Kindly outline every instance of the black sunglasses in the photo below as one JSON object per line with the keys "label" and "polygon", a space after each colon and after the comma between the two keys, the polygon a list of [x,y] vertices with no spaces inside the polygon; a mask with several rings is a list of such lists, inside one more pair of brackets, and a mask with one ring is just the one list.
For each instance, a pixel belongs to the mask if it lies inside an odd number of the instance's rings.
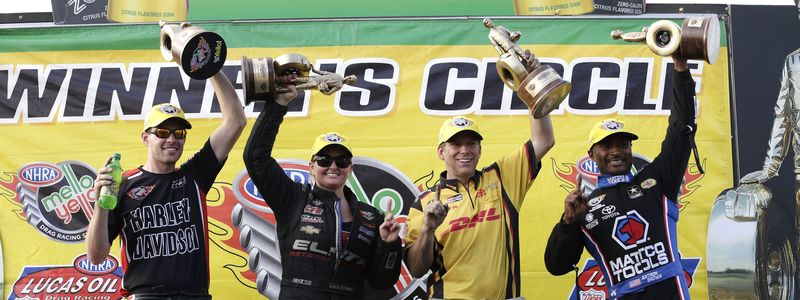
{"label": "black sunglasses", "polygon": [[151,127],[146,130],[147,133],[153,134],[159,138],[166,139],[172,134],[175,138],[180,140],[185,138],[187,134],[187,129],[175,129],[159,128]]}
{"label": "black sunglasses", "polygon": [[325,155],[315,155],[313,159],[320,167],[330,167],[333,162],[336,162],[337,167],[342,168],[346,168],[350,166],[352,162],[350,157],[344,156],[333,157]]}

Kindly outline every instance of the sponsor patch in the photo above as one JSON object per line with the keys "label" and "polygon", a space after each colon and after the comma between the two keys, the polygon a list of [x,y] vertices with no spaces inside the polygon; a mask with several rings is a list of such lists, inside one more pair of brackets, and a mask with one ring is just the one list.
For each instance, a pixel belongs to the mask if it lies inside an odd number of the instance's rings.
{"label": "sponsor patch", "polygon": [[579,294],[579,299],[582,300],[604,300],[606,299],[606,295],[603,291],[599,291],[592,289],[591,289],[587,291],[580,291]]}
{"label": "sponsor patch", "polygon": [[371,238],[374,237],[374,232],[365,227],[359,226],[359,232],[360,232],[365,235]]}
{"label": "sponsor patch", "polygon": [[301,226],[299,230],[307,234],[316,234],[320,233],[321,229],[311,225],[304,225],[306,226]]}
{"label": "sponsor patch", "polygon": [[636,247],[640,244],[646,242],[648,235],[649,224],[636,210],[632,210],[625,215],[617,217],[614,224],[614,232],[612,233],[612,237],[623,249],[628,250]]}
{"label": "sponsor patch", "polygon": [[135,200],[140,201],[144,200],[154,188],[156,186],[154,185],[150,185],[148,186],[140,186],[129,190],[126,195],[131,198]]}
{"label": "sponsor patch", "polygon": [[630,199],[634,199],[642,196],[644,194],[643,193],[639,187],[640,186],[633,185],[626,188],[628,195]]}
{"label": "sponsor patch", "polygon": [[606,194],[604,194],[593,198],[588,201],[589,206],[596,206],[604,199],[605,195]]}
{"label": "sponsor patch", "polygon": [[364,211],[360,211],[361,216],[365,219],[371,221],[375,219],[375,217],[373,213],[372,212]]}
{"label": "sponsor patch", "polygon": [[603,215],[608,215],[613,213],[616,211],[616,207],[612,205],[608,205],[610,206],[605,206],[602,210]]}
{"label": "sponsor patch", "polygon": [[655,179],[649,178],[642,182],[641,182],[640,186],[644,189],[648,189],[656,185],[657,181]]}
{"label": "sponsor patch", "polygon": [[457,195],[447,198],[446,202],[449,204],[450,203],[458,202],[459,201],[463,200],[463,196],[461,194],[457,194]]}
{"label": "sponsor patch", "polygon": [[315,223],[319,224],[324,223],[324,222],[320,216],[311,216],[307,215],[303,214],[305,215],[301,215],[301,222],[311,223]]}
{"label": "sponsor patch", "polygon": [[174,180],[171,184],[172,189],[176,189],[184,187],[186,182],[186,178],[185,177],[181,177],[181,178]]}
{"label": "sponsor patch", "polygon": [[586,222],[592,222],[594,219],[594,215],[591,213],[587,213],[585,218]]}
{"label": "sponsor patch", "polygon": [[591,230],[591,229],[599,224],[599,220],[596,219],[586,224],[585,227],[587,230]]}
{"label": "sponsor patch", "polygon": [[312,281],[310,280],[298,278],[292,278],[292,283],[304,285],[310,286],[312,285]]}
{"label": "sponsor patch", "polygon": [[73,259],[72,264],[40,266],[24,266],[12,289],[7,289],[8,299],[121,299],[122,270],[117,260],[109,255],[102,263],[95,265],[90,263],[85,253]]}
{"label": "sponsor patch", "polygon": [[317,215],[321,215],[324,210],[322,209],[324,208],[308,205],[306,205],[304,209],[304,213],[307,213]]}

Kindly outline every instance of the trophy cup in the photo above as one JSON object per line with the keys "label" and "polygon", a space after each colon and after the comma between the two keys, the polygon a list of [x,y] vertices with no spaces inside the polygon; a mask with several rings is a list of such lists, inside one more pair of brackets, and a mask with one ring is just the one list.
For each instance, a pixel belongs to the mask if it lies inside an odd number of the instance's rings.
{"label": "trophy cup", "polygon": [[[326,95],[330,95],[340,90],[344,84],[353,85],[358,79],[353,75],[343,76],[335,73],[318,70],[312,66],[305,56],[299,54],[289,53],[280,56],[274,59],[270,57],[254,58],[242,57],[241,61],[243,81],[242,79],[245,103],[247,105],[254,101],[267,101],[274,100],[277,94],[286,90],[278,86],[276,81],[278,77],[291,75],[291,82],[297,90],[309,90],[316,89]],[[312,72],[316,76],[309,76]]]}
{"label": "trophy cup", "polygon": [[189,23],[185,22],[178,24],[170,24],[163,20],[159,22],[161,29],[160,47],[162,56],[168,61],[174,61],[178,63],[183,71],[191,78],[201,80],[209,78],[217,73],[223,66],[225,62],[227,49],[224,41],[218,34],[193,26]]}
{"label": "trophy cup", "polygon": [[628,42],[645,42],[652,52],[660,56],[669,56],[677,51],[680,56],[687,59],[702,59],[713,65],[716,62],[719,50],[720,36],[719,22],[715,16],[707,16],[703,17],[691,17],[684,20],[681,27],[669,20],[658,20],[648,27],[644,27],[641,32],[634,32],[624,33],[618,29],[611,32],[612,39],[622,39]]}
{"label": "trophy cup", "polygon": [[[482,21],[489,30],[489,40],[500,55],[496,65],[497,71],[500,77],[508,87],[517,92],[519,97],[529,109],[535,118],[542,118],[558,107],[571,90],[571,83],[563,80],[559,74],[549,66],[542,64],[528,51],[523,51],[516,43],[522,34],[518,31],[512,32],[502,26],[494,26],[491,20],[487,18]],[[532,66],[530,73],[526,66]]]}

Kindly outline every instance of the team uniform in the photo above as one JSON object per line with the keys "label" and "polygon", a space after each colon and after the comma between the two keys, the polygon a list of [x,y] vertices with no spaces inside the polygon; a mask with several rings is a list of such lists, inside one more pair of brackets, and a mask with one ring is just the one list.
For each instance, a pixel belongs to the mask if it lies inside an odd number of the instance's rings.
{"label": "team uniform", "polygon": [[611,299],[690,299],[688,287],[681,262],[681,256],[678,250],[676,226],[679,214],[677,200],[682,180],[693,145],[693,134],[696,129],[695,118],[695,87],[690,72],[676,72],[672,83],[674,98],[666,136],[661,146],[661,152],[652,162],[634,175],[599,176],[598,187],[588,197],[588,211],[576,217],[574,224],[556,224],[549,238],[545,255],[545,263],[549,272],[556,275],[566,274],[574,269],[585,247],[598,263],[605,279]]}
{"label": "team uniform", "polygon": [[200,151],[173,172],[165,174],[156,174],[146,171],[141,167],[123,173],[127,180],[120,188],[118,207],[109,212],[108,229],[110,244],[120,234],[122,244],[121,259],[124,276],[122,288],[122,295],[176,295],[209,297],[209,271],[206,196],[224,163],[217,160],[208,140]]}
{"label": "team uniform", "polygon": [[438,198],[449,210],[445,219],[435,232],[434,258],[429,279],[429,295],[433,298],[456,299],[505,299],[520,296],[520,267],[518,233],[518,217],[525,195],[539,172],[541,164],[537,162],[531,141],[527,141],[522,147],[475,174],[466,186],[455,180],[447,180],[445,171],[437,185],[421,194],[410,209],[405,241],[407,248],[411,247],[419,236],[424,216],[424,209],[430,201],[434,201],[438,189],[440,194]]}
{"label": "team uniform", "polygon": [[[359,201],[349,188],[344,187],[345,199],[341,200],[332,192],[292,181],[284,172],[271,153],[279,127],[287,111],[286,107],[269,101],[258,118],[245,148],[244,159],[250,177],[275,215],[283,270],[280,295],[280,299],[361,299],[366,279],[375,288],[390,288],[399,277],[402,254],[401,240],[386,244],[380,237],[379,226],[383,223],[384,214],[372,206]],[[352,222],[344,223],[341,217],[340,201],[348,201],[353,218]]]}

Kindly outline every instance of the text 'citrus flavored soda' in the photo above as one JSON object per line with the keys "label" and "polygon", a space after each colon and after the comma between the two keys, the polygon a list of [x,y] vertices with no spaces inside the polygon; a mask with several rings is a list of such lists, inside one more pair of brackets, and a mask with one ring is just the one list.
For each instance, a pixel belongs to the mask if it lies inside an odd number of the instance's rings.
{"label": "text 'citrus flavored soda'", "polygon": [[101,188],[99,200],[98,205],[102,208],[109,210],[114,209],[116,206],[118,201],[117,196],[120,186],[122,178],[122,169],[120,163],[120,159],[121,155],[118,153],[114,153],[112,157],[111,161],[108,166],[112,169],[111,175],[113,180],[111,185],[104,186]]}

